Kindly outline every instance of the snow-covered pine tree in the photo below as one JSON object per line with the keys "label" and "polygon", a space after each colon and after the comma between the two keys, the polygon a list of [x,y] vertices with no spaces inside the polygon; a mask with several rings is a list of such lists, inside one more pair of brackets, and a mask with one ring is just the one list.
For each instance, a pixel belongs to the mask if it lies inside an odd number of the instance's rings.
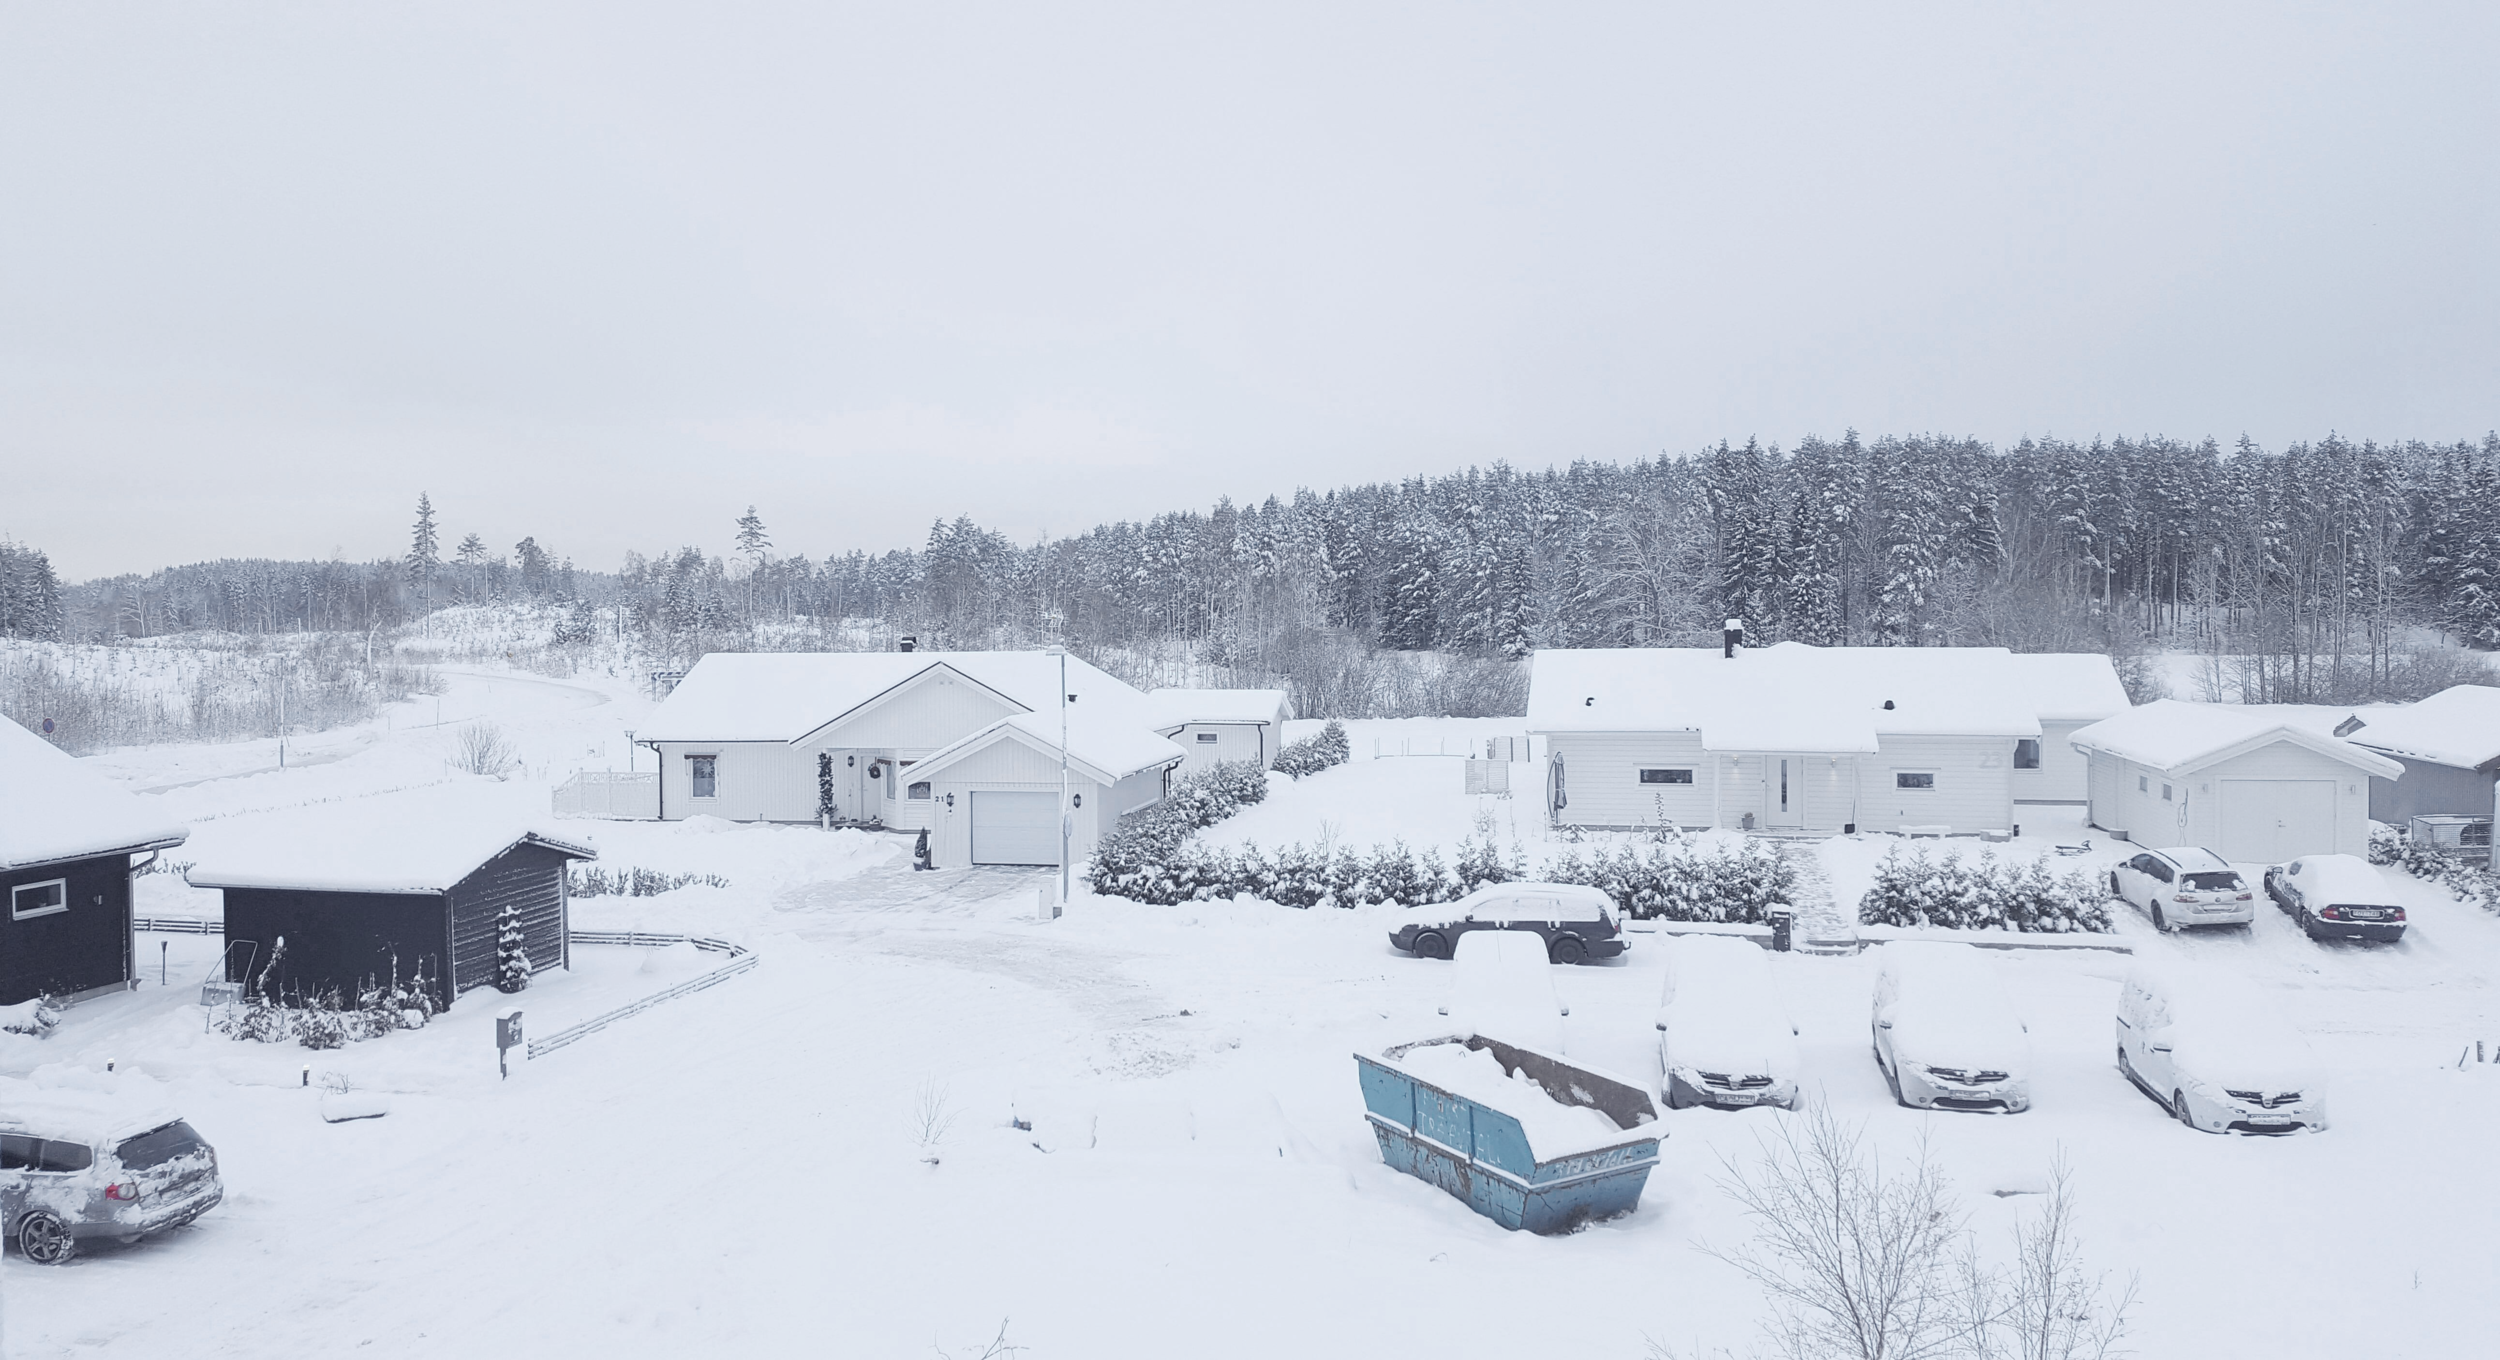
{"label": "snow-covered pine tree", "polygon": [[820,752],[817,763],[818,815],[821,821],[827,821],[839,815],[836,800],[832,756],[830,752]]}
{"label": "snow-covered pine tree", "polygon": [[64,617],[59,583],[44,551],[0,540],[0,636],[38,640],[56,639],[62,632]]}
{"label": "snow-covered pine tree", "polygon": [[749,558],[751,563],[760,562],[772,546],[768,533],[753,504],[736,521],[735,541],[739,552]]}
{"label": "snow-covered pine tree", "polygon": [[507,902],[500,911],[498,925],[496,987],[507,995],[525,990],[530,981],[532,965],[528,955],[519,905],[515,902]]}
{"label": "snow-covered pine tree", "polygon": [[429,494],[421,492],[410,549],[405,559],[405,567],[409,583],[421,591],[430,584],[440,567],[438,534]]}

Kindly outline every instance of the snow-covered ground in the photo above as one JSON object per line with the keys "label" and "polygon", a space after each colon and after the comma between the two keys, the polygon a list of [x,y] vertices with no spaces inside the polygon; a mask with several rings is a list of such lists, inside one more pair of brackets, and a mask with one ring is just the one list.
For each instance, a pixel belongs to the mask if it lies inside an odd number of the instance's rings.
{"label": "snow-covered ground", "polygon": [[[193,1001],[216,946],[205,936],[141,936],[142,988],[76,1009],[49,1039],[0,1036],[0,1071],[148,1089],[218,1146],[230,1197],[191,1229],[54,1268],[0,1262],[9,1353],[147,1356],[973,1355],[1001,1331],[1029,1357],[1643,1355],[1645,1339],[1745,1347],[1760,1295],[1697,1244],[1734,1245],[1749,1231],[1712,1182],[1780,1112],[1668,1111],[1662,1158],[1637,1214],[1552,1240],[1504,1232],[1437,1190],[1383,1168],[1362,1116],[1351,1053],[1434,1033],[1451,966],[1397,956],[1383,938],[1395,909],[1304,912],[1240,902],[1161,908],[1082,897],[1055,923],[1037,920],[1028,871],[908,872],[897,837],[704,823],[586,824],[608,867],[719,874],[730,886],[577,902],[577,925],[723,934],[760,955],[756,970],[636,1017],[497,1080],[490,1017],[511,998],[476,992],[428,1028],[322,1053],[210,1037]],[[2115,1071],[2112,1014],[2127,955],[2098,949],[1996,955],[2034,1040],[2033,1112],[2015,1117],[1916,1114],[1893,1106],[1867,1053],[1868,994],[1880,955],[1770,957],[1812,1091],[1899,1155],[1926,1138],[1992,1245],[2024,1214],[2055,1155],[2072,1160],[2094,1263],[2142,1276],[2136,1338],[2144,1356],[2449,1356],[2500,1326],[2500,1166],[2487,1152],[2500,1112],[2500,1065],[2455,1066],[2460,1046],[2500,1039],[2500,922],[2403,880],[2413,931],[2395,947],[2315,946],[2269,909],[2250,931],[2167,939],[2122,911],[2122,943],[2246,972],[2273,990],[2332,1076],[2333,1131],[2273,1142],[2183,1131]],[[446,692],[291,747],[288,769],[252,745],[113,751],[94,764],[192,821],[186,860],[279,828],[306,806],[358,805],[387,820],[453,797],[534,820],[572,769],[624,767],[624,734],[650,711],[627,680],[445,664]],[[1502,736],[1514,723],[1352,724],[1356,762],[1280,790],[1217,831],[1232,837],[1456,842],[1488,815],[1500,841],[1545,846],[1532,789],[1509,801],[1466,796],[1455,758],[1367,758],[1374,737]],[[1654,1076],[1660,950],[1642,933],[1620,963],[1557,971],[1574,1056],[1638,1077]],[[519,999],[538,1035],[704,967],[685,952],[582,946],[574,974],[545,976]],[[452,772],[452,733],[483,716],[515,741],[521,768],[501,782]],[[390,1098],[388,1117],[330,1126],[317,1113],[330,1074]],[[1824,846],[1834,896],[1852,903],[1885,839]],[[158,874],[141,879],[143,914],[210,914],[215,898]],[[2026,809],[2023,853],[2082,840],[2072,815]]]}

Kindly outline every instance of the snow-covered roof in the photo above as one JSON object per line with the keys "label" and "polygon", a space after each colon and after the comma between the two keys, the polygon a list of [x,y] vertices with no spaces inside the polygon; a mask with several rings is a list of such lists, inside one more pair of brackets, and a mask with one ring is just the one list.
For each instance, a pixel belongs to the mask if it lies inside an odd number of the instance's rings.
{"label": "snow-covered roof", "polygon": [[2043,721],[2085,721],[2102,719],[2127,710],[2131,704],[2109,656],[2095,653],[2008,653],[2007,660],[2018,694]]}
{"label": "snow-covered roof", "polygon": [[187,827],[163,812],[154,800],[122,789],[17,723],[0,718],[0,870],[178,845],[187,838]]}
{"label": "snow-covered roof", "polygon": [[512,819],[507,809],[462,798],[457,785],[394,801],[388,816],[363,800],[291,810],[282,816],[241,819],[219,826],[216,844],[184,875],[192,887],[435,895],[447,891],[494,857],[523,842],[534,842],[575,858],[597,858],[596,846],[576,831]]}
{"label": "snow-covered roof", "polygon": [[2360,726],[2350,730],[2349,741],[2394,756],[2468,769],[2478,769],[2500,761],[2500,687],[2460,684],[2404,707],[2353,713]]}
{"label": "snow-covered roof", "polygon": [[[923,672],[942,665],[1029,711],[1056,707],[1061,659],[1040,651],[988,652],[715,653],[701,659],[636,734],[639,741],[796,741]],[[1096,709],[1119,705],[1133,708],[1139,726],[1151,723],[1140,692],[1072,655],[1065,659],[1069,693]]]}
{"label": "snow-covered roof", "polygon": [[0,1077],[0,1128],[37,1136],[79,1141],[99,1147],[162,1127],[181,1118],[178,1112],[147,1099],[36,1084],[33,1080]]}
{"label": "snow-covered roof", "polygon": [[1994,648],[1824,648],[1786,641],[1767,648],[1739,650],[1733,658],[1708,648],[1550,649],[1533,658],[1527,726],[1534,733],[1688,730],[1700,732],[1705,750],[1724,751],[1874,752],[1882,735],[2037,737],[2042,729],[2005,650]]}
{"label": "snow-covered roof", "polygon": [[[1188,753],[1156,731],[1133,721],[1133,714],[1121,710],[1106,714],[1080,705],[1070,705],[1067,714],[1067,754],[1080,773],[1106,784],[1142,770],[1182,760]],[[1059,750],[1062,717],[1055,710],[1018,714],[986,726],[914,763],[909,778],[919,780],[1006,737],[1009,731],[1022,734],[1035,747],[1054,753]]]}
{"label": "snow-covered roof", "polygon": [[2141,706],[2077,730],[2070,743],[2080,751],[2097,751],[2177,775],[2280,741],[2293,743],[2372,774],[2394,779],[2403,771],[2398,763],[2318,729],[2316,725],[2257,708],[2239,708],[2165,699]]}
{"label": "snow-covered roof", "polygon": [[1167,731],[1190,724],[1273,723],[1281,721],[1287,711],[1287,693],[1280,689],[1208,689],[1156,688],[1146,695],[1156,728]]}

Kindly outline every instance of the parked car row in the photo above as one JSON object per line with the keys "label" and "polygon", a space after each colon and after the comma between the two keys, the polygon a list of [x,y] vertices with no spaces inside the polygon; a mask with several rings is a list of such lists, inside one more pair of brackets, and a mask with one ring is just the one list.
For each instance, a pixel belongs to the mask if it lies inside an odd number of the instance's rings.
{"label": "parked car row", "polygon": [[[2172,931],[2205,926],[2254,924],[2256,896],[2236,869],[2213,851],[2194,846],[2144,850],[2109,871],[2109,893],[2144,913],[2157,929]],[[2300,857],[2265,870],[2265,894],[2313,939],[2356,939],[2389,943],[2401,938],[2406,928],[2406,910],[2392,901],[2383,876],[2359,856],[2330,854]]]}

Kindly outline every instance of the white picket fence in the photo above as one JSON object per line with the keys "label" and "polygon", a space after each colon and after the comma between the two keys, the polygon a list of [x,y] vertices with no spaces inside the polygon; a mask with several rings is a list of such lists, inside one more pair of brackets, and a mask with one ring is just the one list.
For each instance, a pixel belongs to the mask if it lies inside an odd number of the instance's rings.
{"label": "white picket fence", "polygon": [[614,820],[650,820],[659,817],[660,777],[657,773],[603,771],[580,771],[552,792],[552,812],[558,818],[590,818]]}

